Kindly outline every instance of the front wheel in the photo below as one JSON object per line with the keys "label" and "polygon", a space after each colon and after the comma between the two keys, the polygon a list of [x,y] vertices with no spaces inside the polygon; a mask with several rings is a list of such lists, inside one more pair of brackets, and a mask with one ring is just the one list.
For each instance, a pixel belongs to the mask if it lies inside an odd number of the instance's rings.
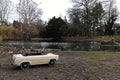
{"label": "front wheel", "polygon": [[20,68],[23,70],[28,69],[30,67],[30,63],[28,62],[23,62],[25,63],[21,63]]}
{"label": "front wheel", "polygon": [[55,65],[55,60],[50,60],[49,65]]}

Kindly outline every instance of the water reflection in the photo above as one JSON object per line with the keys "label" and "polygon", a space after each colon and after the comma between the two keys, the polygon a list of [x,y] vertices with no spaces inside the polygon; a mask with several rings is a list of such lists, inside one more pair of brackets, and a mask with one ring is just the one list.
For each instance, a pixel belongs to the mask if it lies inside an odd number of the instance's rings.
{"label": "water reflection", "polygon": [[26,48],[31,48],[29,47],[38,48],[50,48],[55,49],[70,50],[81,50],[86,51],[93,50],[91,51],[100,50],[100,43],[98,42],[24,42],[14,41],[10,41],[8,42],[7,43],[7,44],[14,47],[21,48],[24,46]]}

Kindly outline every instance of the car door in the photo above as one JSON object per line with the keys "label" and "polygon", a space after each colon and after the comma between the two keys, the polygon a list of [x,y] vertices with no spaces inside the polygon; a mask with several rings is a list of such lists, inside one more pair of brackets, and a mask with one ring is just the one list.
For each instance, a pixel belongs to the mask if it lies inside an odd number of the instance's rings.
{"label": "car door", "polygon": [[33,56],[28,56],[26,57],[27,59],[31,64],[32,65],[45,64],[49,63],[49,57],[45,55],[31,55]]}
{"label": "car door", "polygon": [[49,57],[46,55],[39,55],[37,58],[38,64],[45,64],[49,63]]}
{"label": "car door", "polygon": [[35,65],[39,64],[39,56],[35,55],[32,55],[24,57],[26,58],[26,62],[30,62],[31,65]]}

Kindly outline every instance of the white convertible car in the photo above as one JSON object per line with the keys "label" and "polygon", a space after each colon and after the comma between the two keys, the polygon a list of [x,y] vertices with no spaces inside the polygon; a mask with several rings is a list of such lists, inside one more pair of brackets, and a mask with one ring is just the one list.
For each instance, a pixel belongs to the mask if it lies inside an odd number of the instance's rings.
{"label": "white convertible car", "polygon": [[45,64],[54,65],[57,60],[59,59],[59,55],[57,55],[50,53],[45,53],[47,54],[43,53],[37,53],[33,52],[35,53],[29,53],[19,54],[15,54],[12,56],[12,60],[11,61],[12,65],[16,66],[20,66],[21,69],[27,69],[32,65],[36,65]]}

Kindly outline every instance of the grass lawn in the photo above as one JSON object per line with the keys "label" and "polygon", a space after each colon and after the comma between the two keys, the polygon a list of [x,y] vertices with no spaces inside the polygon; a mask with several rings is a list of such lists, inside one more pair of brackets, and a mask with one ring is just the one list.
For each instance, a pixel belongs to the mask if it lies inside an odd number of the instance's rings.
{"label": "grass lawn", "polygon": [[3,57],[0,54],[0,80],[17,80],[15,79],[24,80],[39,80],[37,79],[44,80],[119,80],[120,78],[120,52],[116,52],[100,51],[60,51],[56,52],[52,52],[59,55],[60,56],[60,60],[57,62],[55,66],[50,67],[45,65],[41,66],[38,66],[32,67],[28,70],[22,71],[14,68],[10,66],[8,55],[7,55]]}
{"label": "grass lawn", "polygon": [[[65,41],[78,41],[76,42],[83,41],[100,41],[101,43],[101,41],[114,39],[115,41],[120,42],[120,35],[116,35],[118,36],[98,36],[87,38],[89,37],[63,37],[62,40]],[[49,41],[53,40],[49,38],[50,39],[44,38],[46,39],[40,38],[31,38],[32,41]]]}

